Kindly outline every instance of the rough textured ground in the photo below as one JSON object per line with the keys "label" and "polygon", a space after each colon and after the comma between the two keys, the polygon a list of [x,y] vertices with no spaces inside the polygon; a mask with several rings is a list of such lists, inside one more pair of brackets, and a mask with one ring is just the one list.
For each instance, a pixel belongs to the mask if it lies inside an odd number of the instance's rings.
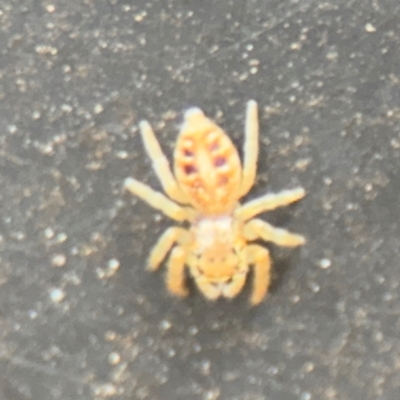
{"label": "rough textured ground", "polygon": [[[400,258],[399,185],[400,149],[400,3],[396,0],[327,0],[177,1],[163,2],[103,0],[65,1],[3,0],[0,5],[0,362],[0,399],[11,400],[161,399],[228,400],[394,399],[400,398]],[[252,97],[261,105],[262,142],[257,183],[248,198],[272,191],[303,185],[309,194],[300,204],[269,214],[270,221],[308,236],[308,245],[299,250],[273,249],[276,276],[269,298],[260,306],[249,311],[247,304],[248,289],[234,302],[207,303],[192,287],[192,296],[182,302],[167,296],[161,273],[153,275],[144,272],[144,262],[159,233],[172,223],[120,190],[124,177],[134,176],[160,189],[137,132],[138,119],[150,119],[167,154],[171,154],[183,108],[197,104],[229,132],[239,147],[242,142],[245,102]]]}

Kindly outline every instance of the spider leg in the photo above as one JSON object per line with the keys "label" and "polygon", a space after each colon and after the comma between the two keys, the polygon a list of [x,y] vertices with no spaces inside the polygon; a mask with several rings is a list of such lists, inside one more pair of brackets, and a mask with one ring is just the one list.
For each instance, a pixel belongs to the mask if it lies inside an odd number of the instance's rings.
{"label": "spider leg", "polygon": [[185,268],[185,264],[187,257],[187,252],[184,248],[180,246],[176,246],[172,251],[168,262],[167,271],[166,282],[169,292],[176,296],[180,297],[184,297],[188,294],[188,290],[185,286],[185,276],[184,272]]}
{"label": "spider leg", "polygon": [[270,255],[268,250],[258,245],[248,245],[245,249],[247,256],[248,262],[254,266],[254,275],[253,288],[252,293],[250,299],[250,304],[254,306],[260,303],[264,298],[267,292],[270,283],[271,277],[270,273],[271,265],[271,260]]}
{"label": "spider leg", "polygon": [[281,246],[290,247],[295,247],[304,244],[306,240],[303,236],[295,234],[283,229],[274,227],[266,222],[260,219],[253,219],[247,223],[244,227],[244,235],[247,240],[251,241],[260,238],[265,241],[269,241]]}
{"label": "spider leg", "polygon": [[305,196],[305,190],[302,188],[298,188],[291,190],[286,190],[276,194],[268,194],[253,200],[252,200],[238,208],[235,213],[237,217],[244,221],[248,220],[259,214],[263,212],[272,210],[299,200]]}
{"label": "spider leg", "polygon": [[126,178],[124,182],[124,187],[128,190],[134,195],[140,198],[146,202],[151,206],[156,209],[162,212],[169,217],[177,221],[192,220],[195,215],[195,211],[188,207],[182,207],[166,197],[166,196],[156,191],[150,187],[132,178]]}
{"label": "spider leg", "polygon": [[165,192],[170,198],[180,203],[187,204],[189,203],[186,195],[181,191],[171,171],[169,163],[161,148],[152,128],[147,121],[141,121],[139,125],[142,138],[146,151],[152,161],[153,167],[157,176],[158,177]]}
{"label": "spider leg", "polygon": [[231,298],[231,299],[237,296],[241,291],[245,283],[246,279],[246,272],[244,271],[236,274],[232,277],[232,281],[228,284],[226,284],[223,290],[223,296],[227,298]]}
{"label": "spider leg", "polygon": [[219,298],[221,294],[218,286],[214,285],[203,275],[198,271],[196,258],[192,255],[187,260],[189,267],[191,276],[192,276],[199,291],[209,300],[215,300]]}
{"label": "spider leg", "polygon": [[247,103],[245,129],[244,158],[241,186],[239,191],[240,197],[244,196],[250,189],[253,185],[255,180],[259,147],[259,142],[258,144],[259,136],[258,109],[257,103],[253,100],[252,100]]}
{"label": "spider leg", "polygon": [[208,300],[216,300],[220,297],[221,293],[220,289],[218,285],[215,285],[209,282],[208,279],[203,276],[199,276],[195,277],[195,282],[198,288]]}
{"label": "spider leg", "polygon": [[175,243],[185,244],[189,242],[190,238],[190,233],[185,229],[178,227],[170,227],[163,233],[154,246],[150,254],[147,270],[152,271],[157,270],[161,263]]}

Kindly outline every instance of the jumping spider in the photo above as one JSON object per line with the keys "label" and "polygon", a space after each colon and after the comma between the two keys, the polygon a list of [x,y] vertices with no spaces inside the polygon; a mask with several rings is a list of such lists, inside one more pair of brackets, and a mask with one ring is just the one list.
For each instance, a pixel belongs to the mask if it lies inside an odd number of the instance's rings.
{"label": "jumping spider", "polygon": [[243,288],[250,265],[254,265],[254,280],[250,303],[257,306],[265,296],[269,286],[271,261],[269,251],[260,245],[247,243],[259,239],[282,246],[294,247],[305,244],[305,237],[272,226],[261,219],[252,219],[257,214],[290,204],[304,197],[305,191],[301,188],[283,191],[277,194],[267,194],[240,206],[238,200],[249,192],[255,181],[258,152],[258,110],[256,101],[249,101],[247,105],[243,169],[237,151],[227,134],[197,108],[188,109],[184,115],[184,122],[177,140],[174,153],[174,176],[149,123],[143,120],[139,125],[145,148],[152,161],[154,170],[169,198],[146,185],[132,178],[125,179],[125,189],[176,221],[188,221],[191,228],[169,227],[159,239],[151,252],[148,264],[149,271],[156,270],[172,248],[167,269],[166,283],[168,290],[174,295],[182,297],[188,294],[185,284],[185,269],[186,265],[200,290],[207,299],[214,300],[220,297],[235,298]]}

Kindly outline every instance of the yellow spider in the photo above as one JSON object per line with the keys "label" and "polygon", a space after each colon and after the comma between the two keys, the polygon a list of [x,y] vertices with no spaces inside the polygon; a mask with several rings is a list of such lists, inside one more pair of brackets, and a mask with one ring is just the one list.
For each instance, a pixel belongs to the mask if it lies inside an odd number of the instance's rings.
{"label": "yellow spider", "polygon": [[250,265],[254,265],[254,281],[250,303],[257,306],[266,295],[270,281],[271,258],[268,250],[260,245],[247,243],[259,239],[269,241],[281,246],[295,247],[306,243],[303,237],[275,227],[260,219],[252,219],[257,214],[290,204],[304,197],[305,191],[301,188],[283,191],[277,194],[267,194],[240,206],[238,200],[249,192],[255,181],[258,152],[258,110],[256,101],[249,101],[247,105],[243,169],[236,149],[227,134],[197,108],[188,109],[184,115],[184,122],[178,137],[174,153],[174,176],[149,123],[145,120],[139,124],[145,148],[153,163],[153,167],[166,193],[172,200],[133,178],[127,178],[124,183],[127,190],[176,221],[187,221],[191,224],[189,229],[170,227],[161,236],[151,252],[148,265],[148,270],[155,271],[172,248],[168,263],[166,282],[168,290],[174,295],[182,297],[188,294],[185,283],[185,269],[186,265],[200,290],[207,299],[214,300],[220,297],[235,298],[243,288]]}

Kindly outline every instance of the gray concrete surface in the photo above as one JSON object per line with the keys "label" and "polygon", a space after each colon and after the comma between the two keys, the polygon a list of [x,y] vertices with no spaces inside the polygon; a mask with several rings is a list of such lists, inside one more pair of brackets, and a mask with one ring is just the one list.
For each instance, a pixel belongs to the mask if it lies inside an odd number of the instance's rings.
{"label": "gray concrete surface", "polygon": [[[152,399],[251,400],[373,399],[394,400],[400,398],[400,255],[399,191],[400,141],[400,3],[396,0],[347,1],[281,0],[134,2],[111,0],[61,1],[3,0],[0,5],[0,233],[0,400]],[[248,288],[236,301],[208,304],[191,286],[192,295],[183,302],[169,297],[164,287],[162,273],[151,275],[144,271],[145,260],[159,233],[173,223],[121,191],[122,179],[131,175],[160,189],[135,127],[140,118],[150,119],[166,152],[171,155],[182,109],[197,104],[229,132],[238,146],[242,143],[245,102],[252,97],[261,105],[262,144],[257,182],[248,199],[266,192],[303,185],[309,194],[301,203],[266,216],[272,222],[308,236],[309,244],[300,250],[272,249],[274,260],[274,283],[267,301],[250,311],[247,304]]]}

